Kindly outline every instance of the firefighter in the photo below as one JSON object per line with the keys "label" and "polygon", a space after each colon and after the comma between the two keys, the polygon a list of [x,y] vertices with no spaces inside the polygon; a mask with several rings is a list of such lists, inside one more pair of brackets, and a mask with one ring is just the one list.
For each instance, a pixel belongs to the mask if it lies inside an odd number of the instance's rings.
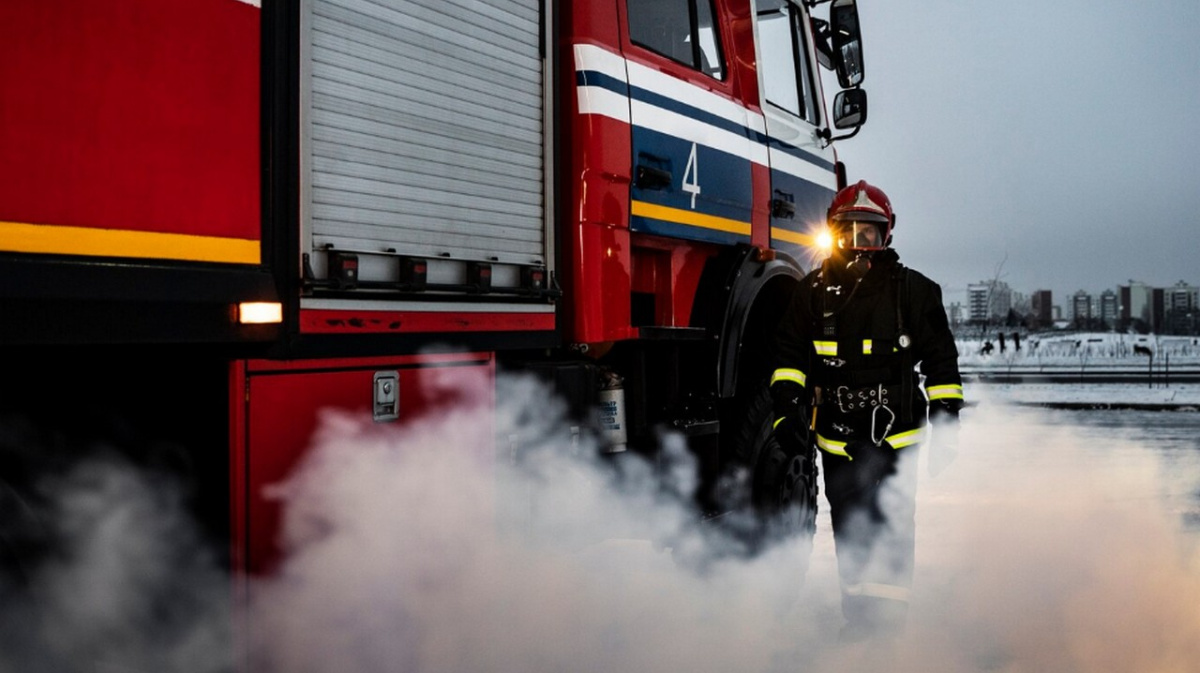
{"label": "firefighter", "polygon": [[814,442],[820,453],[835,540],[845,621],[841,634],[843,640],[896,636],[904,627],[913,572],[916,468],[917,453],[931,429],[937,440],[930,444],[929,470],[936,474],[956,452],[958,416],[963,400],[956,348],[943,306],[940,286],[923,275],[902,265],[890,244],[896,218],[886,194],[863,180],[837,192],[826,216],[834,247],[824,263],[804,278],[778,328],[775,347],[776,367],[769,382],[775,408],[775,433],[780,442]]}

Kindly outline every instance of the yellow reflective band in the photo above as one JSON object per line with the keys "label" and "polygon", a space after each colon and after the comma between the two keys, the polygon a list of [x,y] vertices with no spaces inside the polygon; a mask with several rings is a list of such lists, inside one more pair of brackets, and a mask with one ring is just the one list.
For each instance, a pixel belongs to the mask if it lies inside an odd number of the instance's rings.
{"label": "yellow reflective band", "polygon": [[782,417],[774,421],[772,428],[774,429],[787,417]]}
{"label": "yellow reflective band", "polygon": [[806,386],[806,375],[799,370],[787,368],[776,369],[771,377],[770,386],[779,381],[791,381],[797,383],[801,386]]}
{"label": "yellow reflective band", "polygon": [[[887,436],[884,440],[894,449],[900,449],[923,441],[925,428],[919,428]],[[818,433],[817,442],[818,447],[830,453],[851,458],[845,450],[847,442],[832,440],[824,437]]]}
{"label": "yellow reflective band", "polygon": [[804,233],[792,231],[776,227],[771,227],[771,238],[807,247],[811,247],[815,245],[815,239],[812,235]]}
{"label": "yellow reflective band", "polygon": [[751,223],[685,210],[634,200],[631,205],[631,214],[652,219],[698,227],[747,236],[751,236]]}
{"label": "yellow reflective band", "polygon": [[0,221],[0,250],[11,252],[178,260],[189,261],[246,264],[259,264],[261,260],[261,242],[257,240],[161,232],[34,224]]}
{"label": "yellow reflective band", "polygon": [[814,341],[813,344],[817,354],[823,356],[837,356],[837,341]]}
{"label": "yellow reflective band", "polygon": [[819,448],[833,454],[843,456],[849,458],[848,453],[844,450],[847,443],[828,439],[819,434],[817,436],[817,444]]}
{"label": "yellow reflective band", "polygon": [[918,443],[924,439],[924,428],[918,428],[913,430],[899,433],[886,437],[885,441],[891,445],[895,449],[903,448]]}
{"label": "yellow reflective band", "polygon": [[900,586],[867,582],[845,586],[843,592],[848,596],[877,598],[905,602],[909,602],[911,592],[909,588]]}
{"label": "yellow reflective band", "polygon": [[929,400],[946,399],[964,399],[962,385],[951,384],[926,387]]}

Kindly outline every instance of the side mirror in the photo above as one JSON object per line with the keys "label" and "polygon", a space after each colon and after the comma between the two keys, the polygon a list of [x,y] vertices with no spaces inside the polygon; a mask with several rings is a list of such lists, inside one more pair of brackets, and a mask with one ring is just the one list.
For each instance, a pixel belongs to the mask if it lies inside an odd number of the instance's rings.
{"label": "side mirror", "polygon": [[834,99],[832,114],[834,127],[838,129],[858,128],[866,122],[868,109],[866,91],[861,89],[849,89],[837,93]]}
{"label": "side mirror", "polygon": [[862,46],[861,33],[855,0],[833,0],[830,10],[831,38],[838,81],[840,86],[845,89],[858,86],[862,83],[865,73],[862,55]]}

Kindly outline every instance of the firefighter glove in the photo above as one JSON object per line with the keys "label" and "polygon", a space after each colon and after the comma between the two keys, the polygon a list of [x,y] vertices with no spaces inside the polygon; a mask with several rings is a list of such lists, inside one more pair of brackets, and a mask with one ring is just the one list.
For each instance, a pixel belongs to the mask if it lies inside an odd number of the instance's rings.
{"label": "firefighter glove", "polygon": [[930,476],[935,477],[941,474],[956,458],[958,450],[959,416],[959,404],[957,400],[936,400],[931,403],[929,415],[933,433],[932,439],[929,447],[929,454],[927,466]]}
{"label": "firefighter glove", "polygon": [[805,389],[795,381],[781,380],[772,384],[770,388],[773,402],[773,420],[777,426],[780,420],[790,417],[799,420],[802,416],[805,393]]}

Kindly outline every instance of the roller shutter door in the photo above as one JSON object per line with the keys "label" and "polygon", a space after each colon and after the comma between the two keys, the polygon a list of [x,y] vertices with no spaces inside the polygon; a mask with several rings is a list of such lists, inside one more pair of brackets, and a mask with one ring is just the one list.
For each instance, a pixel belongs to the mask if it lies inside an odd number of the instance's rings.
{"label": "roller shutter door", "polygon": [[309,117],[307,124],[308,225],[314,252],[329,248],[374,253],[389,252],[443,259],[488,261],[524,265],[545,263],[543,133],[543,79],[539,40],[539,0],[311,0],[307,31]]}

